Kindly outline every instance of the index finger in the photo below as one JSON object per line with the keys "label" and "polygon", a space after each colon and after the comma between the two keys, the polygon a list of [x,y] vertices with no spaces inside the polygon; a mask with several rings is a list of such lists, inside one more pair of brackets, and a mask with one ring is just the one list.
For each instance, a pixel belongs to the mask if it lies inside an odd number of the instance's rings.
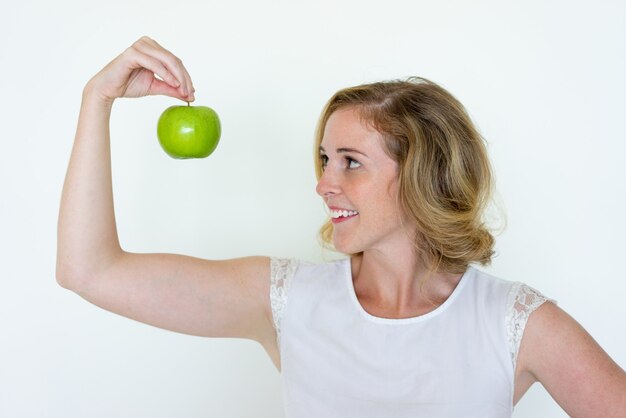
{"label": "index finger", "polygon": [[133,45],[140,52],[155,58],[160,61],[165,68],[175,76],[180,83],[180,88],[183,95],[187,97],[192,94],[194,90],[190,75],[180,59],[168,50],[164,48],[151,38],[144,36]]}

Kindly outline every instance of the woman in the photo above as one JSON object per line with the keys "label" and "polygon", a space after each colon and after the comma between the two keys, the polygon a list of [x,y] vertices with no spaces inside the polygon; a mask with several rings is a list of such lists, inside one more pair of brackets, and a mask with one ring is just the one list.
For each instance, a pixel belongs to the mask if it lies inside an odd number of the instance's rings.
{"label": "woman", "polygon": [[58,237],[57,280],[89,301],[124,316],[170,330],[199,336],[248,338],[260,342],[283,375],[287,417],[510,417],[514,403],[538,380],[571,416],[618,417],[626,410],[626,375],[574,320],[538,292],[522,284],[503,281],[471,267],[471,263],[489,264],[494,240],[480,220],[491,189],[490,170],[484,145],[461,105],[442,88],[425,80],[371,84],[341,91],[332,98],[321,117],[317,138],[319,193],[329,207],[332,222],[322,227],[322,236],[340,252],[350,255],[348,259],[320,265],[263,257],[213,261],[171,254],[133,254],[120,248],[113,209],[108,123],[115,98],[162,94],[193,102],[193,82],[179,59],[145,36],[106,66],[85,86],[76,137],[62,196]]}

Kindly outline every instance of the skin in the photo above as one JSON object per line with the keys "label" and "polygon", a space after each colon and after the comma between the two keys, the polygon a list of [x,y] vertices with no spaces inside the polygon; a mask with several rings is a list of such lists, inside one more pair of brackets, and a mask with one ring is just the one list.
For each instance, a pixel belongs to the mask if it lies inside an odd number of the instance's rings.
{"label": "skin", "polygon": [[[280,361],[269,298],[269,260],[266,256],[214,261],[174,254],[139,254],[126,251],[120,246],[116,227],[112,193],[109,123],[113,103],[118,98],[161,94],[187,101],[194,101],[193,83],[181,60],[150,38],[143,37],[103,68],[85,86],[74,144],[62,193],[58,227],[56,278],[59,284],[100,307],[135,320],[173,331],[207,337],[246,338],[260,343],[280,371]],[[401,224],[402,215],[397,205],[396,166],[382,150],[379,134],[363,125],[354,111],[342,109],[331,116],[322,143],[328,163],[316,189],[329,205],[359,210],[358,217],[335,226],[335,246],[346,253],[361,253],[352,260],[355,289],[364,309],[376,316],[398,318],[420,315],[434,309],[451,295],[461,276],[435,274],[421,292],[417,282],[427,269],[413,254],[410,233]],[[626,410],[626,375],[574,320],[553,304],[547,303],[531,315],[521,345],[515,379],[515,403],[533,382],[540,381],[568,414],[575,417],[616,417]],[[346,152],[343,148],[359,149],[362,153]]]}

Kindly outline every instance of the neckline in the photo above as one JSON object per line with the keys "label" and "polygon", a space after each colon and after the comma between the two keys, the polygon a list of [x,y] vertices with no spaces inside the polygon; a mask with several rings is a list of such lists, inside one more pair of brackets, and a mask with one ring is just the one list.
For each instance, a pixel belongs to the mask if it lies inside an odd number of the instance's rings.
{"label": "neckline", "polygon": [[385,318],[376,316],[369,313],[365,310],[359,301],[354,288],[352,273],[352,258],[348,258],[343,261],[344,269],[344,275],[351,299],[360,315],[373,322],[387,324],[405,324],[421,322],[438,315],[446,310],[458,297],[462,290],[465,286],[466,282],[470,280],[472,276],[473,267],[469,266],[460,278],[459,282],[450,295],[442,304],[433,310],[425,314],[407,318]]}

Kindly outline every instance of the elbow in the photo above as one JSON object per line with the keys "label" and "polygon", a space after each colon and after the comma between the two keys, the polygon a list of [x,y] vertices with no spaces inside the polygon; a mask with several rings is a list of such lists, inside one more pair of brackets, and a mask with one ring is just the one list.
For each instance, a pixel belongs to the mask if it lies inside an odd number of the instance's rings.
{"label": "elbow", "polygon": [[95,274],[93,270],[80,270],[76,268],[60,267],[62,266],[57,265],[56,274],[56,280],[59,285],[64,288],[78,294],[82,294],[87,286],[97,280],[97,274]]}
{"label": "elbow", "polygon": [[97,262],[88,263],[80,262],[74,257],[67,258],[57,255],[56,266],[56,280],[59,285],[64,288],[72,291],[78,293],[83,289],[103,277],[103,273],[120,257],[111,257]]}
{"label": "elbow", "polygon": [[57,256],[56,267],[56,280],[59,285],[64,288],[72,291],[77,292],[82,288],[89,279],[89,278],[94,276],[94,270],[74,260],[66,260],[59,256]]}
{"label": "elbow", "polygon": [[71,268],[71,266],[64,265],[57,260],[56,269],[56,280],[59,285],[64,288],[69,290],[76,291],[81,275],[80,273]]}
{"label": "elbow", "polygon": [[75,290],[84,275],[85,269],[83,263],[79,262],[81,258],[69,251],[59,243],[57,249],[55,271],[56,282],[62,287],[69,290]]}

